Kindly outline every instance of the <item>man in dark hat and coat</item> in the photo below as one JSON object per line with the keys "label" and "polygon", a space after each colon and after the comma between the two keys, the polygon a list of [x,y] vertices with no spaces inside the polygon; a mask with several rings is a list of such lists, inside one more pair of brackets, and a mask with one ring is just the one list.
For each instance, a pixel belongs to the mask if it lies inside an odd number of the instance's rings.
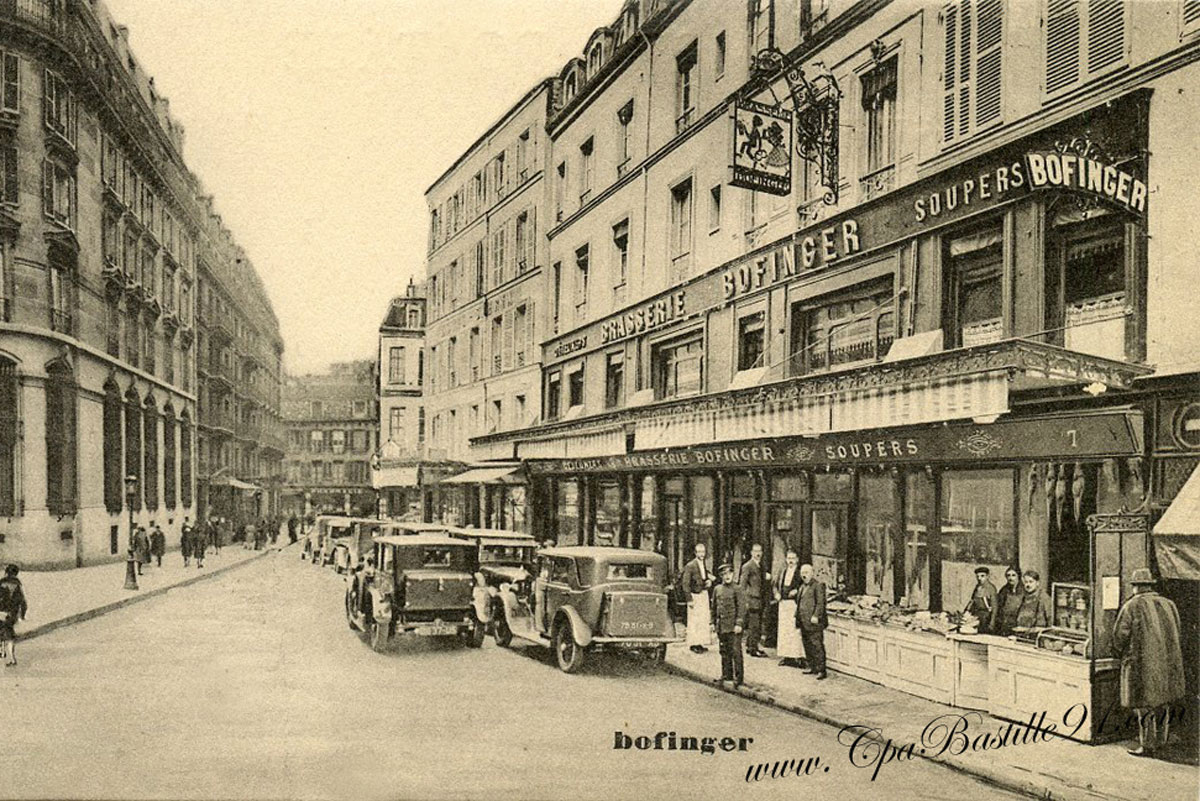
{"label": "man in dark hat and coat", "polygon": [[733,582],[733,565],[727,562],[719,567],[718,571],[721,577],[721,584],[717,586],[714,592],[713,611],[713,622],[718,636],[722,667],[722,673],[718,681],[732,681],[735,687],[741,685],[744,680],[744,665],[741,642],[748,615],[748,601],[744,589]]}
{"label": "man in dark hat and coat", "polygon": [[997,590],[990,580],[990,568],[980,565],[975,570],[977,584],[974,589],[971,598],[964,611],[974,615],[979,621],[978,632],[983,633],[989,633],[992,619],[997,605]]}
{"label": "man in dark hat and coat", "polygon": [[826,606],[826,586],[815,578],[813,566],[805,563],[800,569],[801,585],[797,599],[795,625],[800,630],[805,654],[808,660],[809,667],[805,672],[816,675],[817,680],[827,679],[826,660],[823,637],[824,630],[828,625]]}
{"label": "man in dark hat and coat", "polygon": [[1149,568],[1134,569],[1131,579],[1134,594],[1122,605],[1115,622],[1113,636],[1113,650],[1121,657],[1120,696],[1121,705],[1135,711],[1139,724],[1139,747],[1128,752],[1136,756],[1152,756],[1156,750],[1166,745],[1169,734],[1169,706],[1187,693],[1180,641],[1180,620],[1176,604],[1156,592],[1154,579]]}

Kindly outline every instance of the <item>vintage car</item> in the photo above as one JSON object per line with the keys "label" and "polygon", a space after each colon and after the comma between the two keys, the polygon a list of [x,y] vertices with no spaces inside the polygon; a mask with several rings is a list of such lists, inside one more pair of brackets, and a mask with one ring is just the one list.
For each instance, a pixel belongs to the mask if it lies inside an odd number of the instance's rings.
{"label": "vintage car", "polygon": [[345,599],[345,609],[349,627],[366,632],[372,648],[377,651],[385,650],[393,636],[410,633],[426,636],[461,636],[473,647],[481,647],[486,632],[473,610],[474,579],[472,572],[474,549],[471,543],[441,534],[383,535],[374,538],[372,557],[353,573],[348,583]]}
{"label": "vintage car", "polygon": [[447,532],[450,536],[470,542],[475,546],[475,558],[474,562],[475,578],[474,598],[477,617],[489,630],[492,623],[499,593],[507,585],[519,585],[532,579],[538,542],[534,537],[527,534],[498,529],[482,529],[463,527],[448,527]]}
{"label": "vintage car", "polygon": [[662,555],[634,549],[590,546],[551,547],[538,552],[537,577],[532,581],[505,585],[498,594],[492,629],[497,643],[507,647],[514,637],[551,646],[559,668],[570,674],[581,667],[586,651],[599,649],[640,651],[659,661],[665,658],[667,644],[679,641],[669,606],[666,559]]}
{"label": "vintage car", "polygon": [[329,538],[326,543],[332,547],[332,562],[337,573],[348,573],[358,566],[371,551],[373,538],[382,533],[385,523],[377,519],[367,518],[352,519],[348,536]]}
{"label": "vintage car", "polygon": [[417,534],[446,534],[449,528],[447,525],[439,523],[429,523],[409,521],[389,521],[384,524],[382,534],[401,536]]}
{"label": "vintage car", "polygon": [[322,545],[329,529],[330,521],[345,519],[339,516],[327,515],[316,515],[305,537],[302,551],[301,558],[316,564],[319,558]]}
{"label": "vintage car", "polygon": [[324,566],[333,563],[335,549],[339,541],[347,539],[351,536],[353,523],[360,518],[337,516],[324,517],[324,526],[321,525],[322,519],[318,519],[319,540],[313,558],[314,563]]}

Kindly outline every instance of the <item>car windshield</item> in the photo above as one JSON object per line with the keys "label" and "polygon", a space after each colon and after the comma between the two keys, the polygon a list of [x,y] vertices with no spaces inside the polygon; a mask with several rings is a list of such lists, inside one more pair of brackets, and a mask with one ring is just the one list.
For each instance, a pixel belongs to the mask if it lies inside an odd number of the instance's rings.
{"label": "car windshield", "polygon": [[426,567],[448,567],[452,565],[452,549],[439,547],[429,547],[423,549],[422,556],[422,565]]}
{"label": "car windshield", "polygon": [[486,563],[520,563],[531,561],[530,549],[520,546],[496,545],[485,545],[481,547],[480,561]]}
{"label": "car windshield", "polygon": [[331,528],[330,532],[330,536],[335,539],[340,538],[348,537],[351,533],[349,528]]}
{"label": "car windshield", "polygon": [[653,575],[653,571],[651,566],[647,564],[635,563],[630,563],[626,564],[612,564],[608,565],[607,578],[611,580],[636,579],[650,579]]}

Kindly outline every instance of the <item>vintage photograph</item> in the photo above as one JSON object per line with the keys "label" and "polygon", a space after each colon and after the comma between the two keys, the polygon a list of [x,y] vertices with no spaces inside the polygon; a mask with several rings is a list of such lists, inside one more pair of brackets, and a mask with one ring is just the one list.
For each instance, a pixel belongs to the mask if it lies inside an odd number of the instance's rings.
{"label": "vintage photograph", "polygon": [[761,799],[1195,801],[1200,790],[1200,167],[1200,0],[4,0],[0,0],[0,743],[0,799],[471,800]]}

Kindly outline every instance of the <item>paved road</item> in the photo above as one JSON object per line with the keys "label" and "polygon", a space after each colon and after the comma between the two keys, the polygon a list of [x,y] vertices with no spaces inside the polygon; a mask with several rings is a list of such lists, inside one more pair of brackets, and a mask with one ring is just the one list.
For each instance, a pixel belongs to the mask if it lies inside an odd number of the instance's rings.
{"label": "paved road", "polygon": [[[21,650],[22,664],[0,674],[5,750],[0,774],[0,797],[255,798],[667,798],[795,797],[806,792],[871,799],[1010,799],[1015,797],[923,760],[887,766],[873,785],[868,771],[851,767],[833,729],[653,670],[629,658],[598,658],[581,674],[568,677],[549,665],[541,648],[502,650],[489,640],[481,651],[433,640],[406,640],[388,654],[376,654],[346,627],[341,608],[341,577],[300,562],[294,547],[215,579],[31,641]],[[672,730],[680,735],[753,737],[746,753],[613,750],[616,730],[637,736]],[[745,783],[751,764],[810,757],[822,759],[813,776]]]}

